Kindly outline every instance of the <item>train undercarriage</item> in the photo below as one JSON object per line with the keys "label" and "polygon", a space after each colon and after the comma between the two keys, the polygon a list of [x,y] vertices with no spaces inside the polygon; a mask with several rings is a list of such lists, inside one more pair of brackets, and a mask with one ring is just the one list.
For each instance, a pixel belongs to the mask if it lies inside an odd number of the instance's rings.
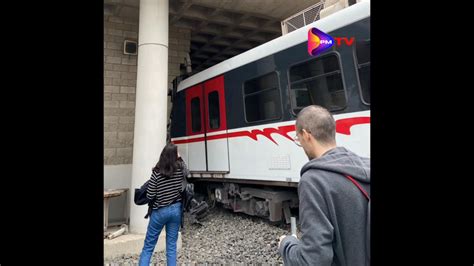
{"label": "train undercarriage", "polygon": [[289,225],[292,214],[298,206],[298,197],[296,187],[284,187],[270,186],[266,184],[255,184],[241,183],[237,181],[200,179],[198,178],[191,181],[194,185],[197,194],[204,195],[207,201],[212,204],[219,203],[225,208],[230,209],[235,212],[239,212],[254,216],[262,217],[267,219],[271,222],[285,222]]}

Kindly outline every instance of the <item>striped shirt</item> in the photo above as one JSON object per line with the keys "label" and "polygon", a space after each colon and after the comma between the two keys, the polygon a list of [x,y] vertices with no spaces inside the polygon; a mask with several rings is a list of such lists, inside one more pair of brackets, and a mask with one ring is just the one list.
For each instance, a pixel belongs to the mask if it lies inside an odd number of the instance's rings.
{"label": "striped shirt", "polygon": [[182,169],[177,169],[172,175],[171,177],[165,178],[160,172],[153,171],[150,180],[147,191],[147,198],[151,200],[156,196],[156,199],[153,205],[153,209],[156,209],[170,205],[173,203],[181,201],[181,194],[182,188],[183,174]]}

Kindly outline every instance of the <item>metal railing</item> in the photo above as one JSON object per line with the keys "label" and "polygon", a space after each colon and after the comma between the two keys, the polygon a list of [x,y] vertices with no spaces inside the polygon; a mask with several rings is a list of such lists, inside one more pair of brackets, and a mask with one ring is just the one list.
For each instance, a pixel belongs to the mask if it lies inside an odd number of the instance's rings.
{"label": "metal railing", "polygon": [[284,35],[311,23],[319,19],[320,17],[319,15],[322,8],[324,8],[324,4],[325,0],[321,0],[321,1],[314,5],[309,7],[302,11],[286,19],[281,22],[282,30],[282,35]]}

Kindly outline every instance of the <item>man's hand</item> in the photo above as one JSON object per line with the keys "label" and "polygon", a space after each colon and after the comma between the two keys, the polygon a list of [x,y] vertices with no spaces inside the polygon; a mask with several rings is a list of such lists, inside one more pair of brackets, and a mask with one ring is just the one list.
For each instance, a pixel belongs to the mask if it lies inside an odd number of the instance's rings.
{"label": "man's hand", "polygon": [[[282,235],[281,237],[280,235],[279,242],[278,246],[280,246],[282,240],[287,236],[289,235]],[[297,236],[292,234],[292,237],[293,235],[296,239],[297,237]]]}
{"label": "man's hand", "polygon": [[281,242],[283,239],[284,237],[285,239],[286,235],[281,235],[283,236],[280,236],[279,240],[278,247],[280,247]]}

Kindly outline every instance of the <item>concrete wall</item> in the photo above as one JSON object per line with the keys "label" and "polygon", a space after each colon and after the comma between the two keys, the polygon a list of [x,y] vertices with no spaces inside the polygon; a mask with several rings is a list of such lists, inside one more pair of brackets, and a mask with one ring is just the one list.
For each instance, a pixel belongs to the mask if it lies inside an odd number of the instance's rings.
{"label": "concrete wall", "polygon": [[[137,70],[137,55],[123,55],[124,40],[138,41],[139,27],[139,0],[104,0],[104,7],[104,189],[123,188],[128,188],[128,197],[133,196],[133,188],[131,188],[131,181],[133,146],[133,137],[135,109],[135,101]],[[190,52],[190,43],[191,33],[189,29],[169,27],[169,54],[168,60],[169,74],[168,78],[170,90],[174,78],[180,74],[180,64],[184,64],[186,53]],[[109,222],[113,224],[125,222],[129,215],[129,202],[126,195],[111,199],[109,209]],[[168,117],[171,107],[170,98],[168,100]]]}
{"label": "concrete wall", "polygon": [[[139,27],[138,6],[139,0],[106,0],[104,8],[104,165],[132,164],[134,119],[135,111],[135,96],[137,72],[137,55],[123,55],[123,48],[124,40],[138,41]],[[189,29],[170,27],[169,32],[169,56],[168,61],[169,73],[168,82],[171,89],[173,79],[180,74],[180,64],[184,64],[186,55],[190,50],[190,43],[191,33]],[[168,98],[168,116],[171,108],[171,104]]]}
{"label": "concrete wall", "polygon": [[137,64],[137,55],[123,55],[123,48],[124,40],[129,40],[138,41],[138,13],[136,13],[136,18],[132,16],[120,16],[124,9],[135,10],[138,12],[138,8],[121,3],[110,4],[105,10],[104,17],[104,165],[132,164],[132,158],[133,137],[135,102],[135,96]]}

